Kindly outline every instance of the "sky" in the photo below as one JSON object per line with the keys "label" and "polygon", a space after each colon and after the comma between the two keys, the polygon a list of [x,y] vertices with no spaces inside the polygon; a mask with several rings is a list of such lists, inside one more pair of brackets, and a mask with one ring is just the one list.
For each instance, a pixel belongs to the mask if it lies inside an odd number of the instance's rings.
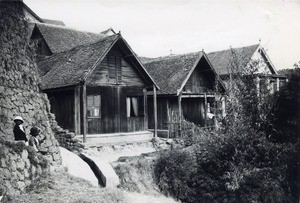
{"label": "sky", "polygon": [[131,47],[139,56],[153,57],[194,52],[203,50],[207,53],[220,50],[256,44],[260,43],[265,49],[271,60],[277,69],[292,68],[295,63],[300,61],[300,0],[293,1],[279,0],[23,0],[41,18],[61,20],[69,27],[92,32],[100,32],[112,27],[116,32],[120,32]]}

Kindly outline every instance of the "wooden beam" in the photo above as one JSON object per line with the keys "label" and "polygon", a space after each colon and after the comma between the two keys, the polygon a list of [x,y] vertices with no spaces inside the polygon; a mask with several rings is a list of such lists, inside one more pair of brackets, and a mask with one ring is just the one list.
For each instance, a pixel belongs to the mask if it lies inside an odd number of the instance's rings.
{"label": "wooden beam", "polygon": [[[204,94],[200,94],[202,95],[181,95],[181,98],[204,98],[205,96]],[[207,97],[211,97],[212,98],[216,96],[213,94],[206,94],[206,96]]]}
{"label": "wooden beam", "polygon": [[74,86],[74,110],[73,114],[74,118],[74,128],[75,134],[79,135],[80,133],[80,118],[79,114],[80,110],[80,89],[77,85],[75,88]]}
{"label": "wooden beam", "polygon": [[154,84],[153,87],[153,96],[154,112],[154,136],[156,139],[157,135],[157,97],[156,88]]}
{"label": "wooden beam", "polygon": [[143,90],[144,107],[144,128],[145,130],[148,129],[148,115],[147,108],[148,110],[147,105],[148,107],[147,100],[147,91],[145,87]]}
{"label": "wooden beam", "polygon": [[82,114],[83,120],[82,118],[83,122],[83,143],[87,142],[86,141],[87,127],[86,111],[87,113],[86,98],[86,84],[83,84],[82,89],[82,96],[83,112],[83,116]]}
{"label": "wooden beam", "polygon": [[181,126],[182,118],[182,96],[180,93],[178,96],[178,105],[179,119],[179,135],[181,134],[181,130],[182,124]]}
{"label": "wooden beam", "polygon": [[204,95],[204,115],[205,123],[205,127],[207,127],[207,101],[206,92]]}

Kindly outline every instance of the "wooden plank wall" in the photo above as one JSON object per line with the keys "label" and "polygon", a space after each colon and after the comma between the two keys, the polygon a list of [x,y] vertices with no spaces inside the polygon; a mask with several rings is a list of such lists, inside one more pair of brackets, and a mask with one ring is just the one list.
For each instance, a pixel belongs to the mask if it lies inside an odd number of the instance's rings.
{"label": "wooden plank wall", "polygon": [[[87,95],[101,94],[101,118],[87,118],[88,126],[88,134],[112,133],[141,131],[145,130],[144,120],[144,115],[140,115],[137,117],[131,117],[127,118],[126,99],[127,96],[140,96],[140,102],[143,102],[143,89],[136,87],[111,86],[107,87],[87,87]],[[143,112],[143,107],[140,111]]]}
{"label": "wooden plank wall", "polygon": [[184,119],[185,119],[198,125],[204,126],[204,104],[204,99],[202,98],[185,98],[183,99],[182,100],[182,107],[183,115]]}
{"label": "wooden plank wall", "polygon": [[[168,115],[168,111],[167,107],[168,99],[163,97],[157,97],[157,120],[158,124],[157,128],[160,129],[167,129],[167,123],[169,122]],[[154,112],[153,97],[151,96],[152,97],[148,97],[148,128],[150,129],[154,129]]]}
{"label": "wooden plank wall", "polygon": [[[130,61],[125,59],[125,58],[122,54],[118,49],[114,48],[107,55],[103,60],[95,69],[87,81],[87,85],[92,86],[103,85],[101,86],[108,85],[119,84],[123,85],[130,86],[144,87],[145,85],[140,75],[136,69],[130,62]],[[115,78],[110,78],[109,75],[109,68],[113,68],[113,66],[114,60],[111,60],[115,57],[120,57],[121,59],[121,71],[118,73],[121,73],[121,78],[119,75],[118,80],[117,82]]]}
{"label": "wooden plank wall", "polygon": [[213,91],[213,83],[209,81],[209,79],[204,75],[206,74],[202,73],[197,69],[196,68],[187,82],[184,88],[184,92],[193,93],[201,93]]}
{"label": "wooden plank wall", "polygon": [[61,127],[65,129],[67,129],[73,132],[74,132],[75,128],[74,121],[74,90],[65,90],[67,91],[51,92],[47,92],[51,107],[51,112],[55,114],[56,120]]}

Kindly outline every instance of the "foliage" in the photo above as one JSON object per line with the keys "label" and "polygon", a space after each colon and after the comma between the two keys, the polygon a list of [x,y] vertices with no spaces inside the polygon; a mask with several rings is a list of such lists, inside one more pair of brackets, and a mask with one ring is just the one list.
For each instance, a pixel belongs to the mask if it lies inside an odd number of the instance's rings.
{"label": "foliage", "polygon": [[272,109],[272,113],[269,117],[270,122],[268,128],[268,132],[270,136],[273,141],[282,142],[292,142],[294,143],[299,142],[300,118],[300,107],[299,109],[300,101],[300,68],[295,68],[289,76],[289,80],[287,84],[282,88],[278,94],[278,98],[275,103]]}
{"label": "foliage", "polygon": [[[288,85],[277,95],[270,95],[266,84],[260,83],[260,91],[257,92],[255,67],[251,67],[246,73],[238,74],[232,74],[229,88],[226,123],[222,132],[209,132],[192,129],[184,132],[189,144],[194,143],[188,150],[174,150],[162,155],[158,160],[155,168],[155,172],[158,184],[163,193],[173,196],[185,202],[296,202],[299,197],[299,163],[298,154],[300,150],[298,138],[292,142],[273,142],[266,133],[271,129],[273,134],[275,130],[286,137],[297,135],[297,127],[299,116],[296,105],[299,105],[299,80],[291,77]],[[238,64],[232,64],[238,69]]]}

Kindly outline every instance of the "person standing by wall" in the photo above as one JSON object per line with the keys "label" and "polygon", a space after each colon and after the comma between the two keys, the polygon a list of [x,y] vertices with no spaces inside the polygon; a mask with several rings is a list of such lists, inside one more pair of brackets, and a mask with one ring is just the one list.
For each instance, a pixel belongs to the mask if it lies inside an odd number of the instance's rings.
{"label": "person standing by wall", "polygon": [[27,137],[26,136],[25,129],[22,124],[24,123],[24,121],[22,117],[20,116],[16,116],[14,119],[15,125],[13,131],[15,139],[15,141],[25,141],[26,144],[28,141]]}

